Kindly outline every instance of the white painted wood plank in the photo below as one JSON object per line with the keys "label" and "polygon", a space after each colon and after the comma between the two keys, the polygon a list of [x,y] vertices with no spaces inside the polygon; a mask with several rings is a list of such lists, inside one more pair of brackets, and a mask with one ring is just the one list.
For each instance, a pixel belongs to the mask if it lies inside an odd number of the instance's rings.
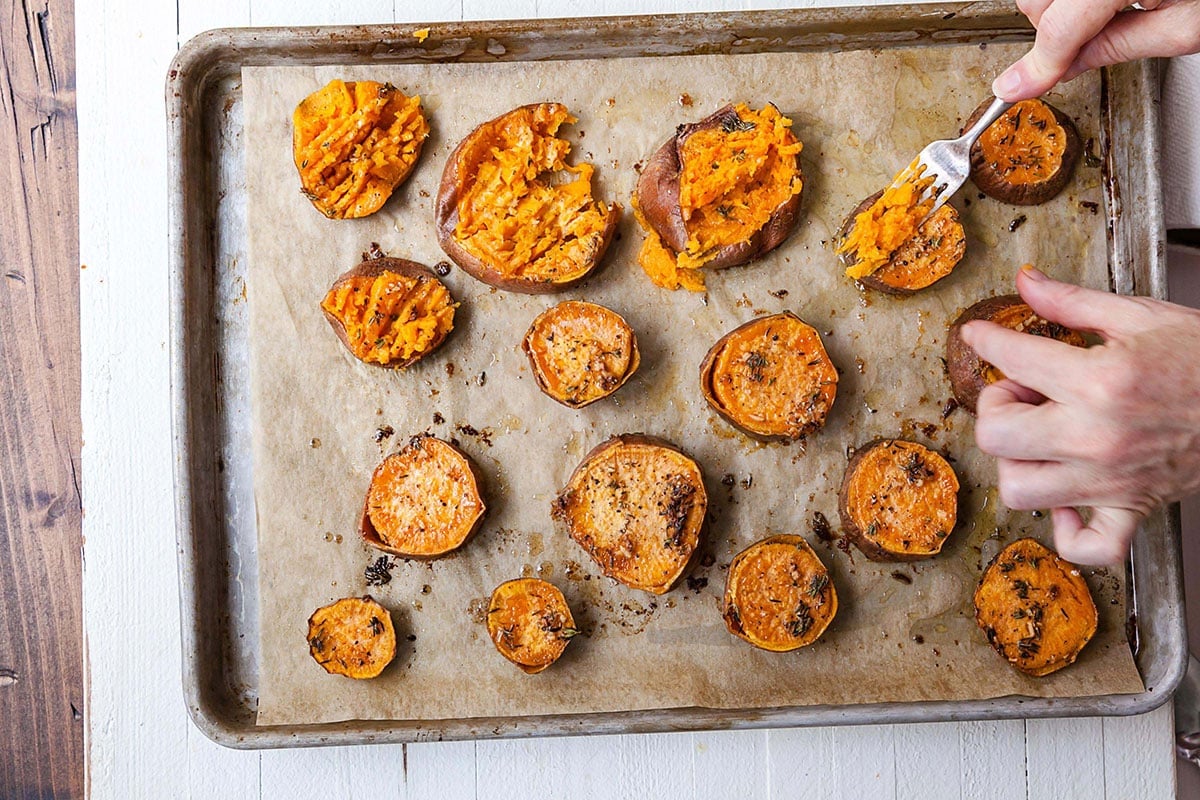
{"label": "white painted wood plank", "polygon": [[394,10],[393,17],[395,22],[436,22],[457,21],[462,19],[463,13],[462,0],[394,0]]}
{"label": "white painted wood plank", "polygon": [[598,788],[603,788],[613,798],[660,798],[687,797],[687,787],[691,785],[693,768],[693,744],[691,735],[682,733],[604,737],[596,746],[619,748],[617,768]]}
{"label": "white painted wood plank", "polygon": [[1097,718],[1083,719],[1063,719],[1029,720],[1026,725],[1027,797],[1031,800],[1056,800],[1064,796],[1064,792],[1073,797],[1087,797],[1104,796],[1105,790],[1104,742],[1102,721]]}
{"label": "white painted wood plank", "polygon": [[407,745],[407,780],[409,795],[415,800],[423,798],[437,798],[441,800],[475,800],[480,795],[477,786],[475,742],[442,742]]}
{"label": "white painted wood plank", "polygon": [[620,766],[621,748],[619,736],[585,737],[478,742],[476,748],[477,780],[481,796],[501,800],[520,800],[533,797],[570,797],[589,787],[609,787]]}
{"label": "white painted wood plank", "polygon": [[960,723],[894,725],[896,794],[897,800],[955,800],[966,797],[961,790],[962,764]]}
{"label": "white painted wood plank", "polygon": [[857,726],[834,729],[834,790],[832,797],[853,800],[857,798],[870,798],[874,800],[892,800],[896,795],[895,764],[895,726]]}
{"label": "white painted wood plank", "polygon": [[183,44],[197,34],[207,30],[224,27],[240,27],[250,25],[251,13],[251,0],[207,0],[203,2],[178,2],[178,29],[179,43]]}
{"label": "white painted wood plank", "polygon": [[210,740],[194,726],[189,725],[187,735],[187,796],[199,800],[205,798],[257,798],[261,796],[260,775],[260,754],[256,751],[245,751],[229,749],[216,744]]}
{"label": "white painted wood plank", "polygon": [[1019,800],[1026,798],[1025,723],[1020,720],[959,723],[962,797],[972,800]]}
{"label": "white painted wood plank", "polygon": [[834,762],[834,737],[833,728],[812,728],[782,729],[768,732],[769,797],[784,800],[827,800],[832,797],[835,787]]}
{"label": "white painted wood plank", "polygon": [[250,14],[250,24],[254,26],[295,26],[375,24],[392,22],[394,15],[393,0],[287,0],[275,2],[260,2],[252,2]]}
{"label": "white painted wood plank", "polygon": [[267,800],[358,800],[371,797],[403,799],[408,797],[403,745],[365,745],[355,746],[263,751],[261,755],[261,797]]}
{"label": "white painted wood plank", "polygon": [[[1158,709],[1144,715],[1103,719],[1104,759],[1104,777],[1106,798],[1140,798],[1144,800],[1168,800],[1175,797],[1174,720],[1172,703],[1168,701]],[[1181,800],[1192,800],[1181,795]]]}
{"label": "white painted wood plank", "polygon": [[723,800],[728,797],[743,800],[766,800],[769,793],[768,770],[768,735],[766,731],[752,730],[748,731],[726,731],[695,733],[692,737],[693,759],[692,796],[698,800]]}

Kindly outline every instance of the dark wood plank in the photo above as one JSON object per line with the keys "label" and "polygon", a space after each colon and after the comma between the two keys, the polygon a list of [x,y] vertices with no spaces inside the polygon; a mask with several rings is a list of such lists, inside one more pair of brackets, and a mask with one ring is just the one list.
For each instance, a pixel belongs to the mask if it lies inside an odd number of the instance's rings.
{"label": "dark wood plank", "polygon": [[74,9],[71,0],[0,0],[0,186],[0,362],[0,798],[63,798],[84,796],[84,720],[86,694],[83,680],[81,586],[80,397],[78,198],[78,142],[75,105]]}

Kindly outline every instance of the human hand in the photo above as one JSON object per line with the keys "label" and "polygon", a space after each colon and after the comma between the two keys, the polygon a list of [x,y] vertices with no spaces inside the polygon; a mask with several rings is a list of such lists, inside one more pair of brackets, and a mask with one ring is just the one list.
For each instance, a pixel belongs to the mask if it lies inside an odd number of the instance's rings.
{"label": "human hand", "polygon": [[1128,10],[1128,0],[1017,0],[1017,5],[1037,30],[1035,44],[1029,52],[994,81],[992,90],[996,96],[1011,102],[1040,96],[1062,80],[1069,80],[1090,69],[1142,58],[1178,56],[1200,51],[1200,0],[1144,0],[1140,4],[1145,11]]}
{"label": "human hand", "polygon": [[[1146,298],[1121,296],[1054,281],[1030,267],[1019,272],[1016,286],[1022,297],[1039,316],[1075,329],[1100,334],[1104,343],[1087,349],[1014,331],[984,320],[967,323],[960,332],[965,342],[1007,377],[983,389],[977,404],[976,441],[982,451],[998,457],[1000,500],[1013,509],[1051,508],[1056,547],[1065,559],[1085,564],[1117,564],[1124,560],[1140,519],[1158,506],[1200,490],[1200,311]],[[1077,508],[1093,509],[1086,525]]]}

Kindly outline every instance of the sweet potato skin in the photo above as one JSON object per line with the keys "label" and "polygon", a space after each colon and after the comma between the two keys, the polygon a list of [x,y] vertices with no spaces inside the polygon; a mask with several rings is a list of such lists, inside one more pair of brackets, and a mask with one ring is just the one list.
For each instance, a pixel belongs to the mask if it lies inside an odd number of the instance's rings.
{"label": "sweet potato skin", "polygon": [[533,113],[540,107],[562,107],[556,103],[526,104],[480,125],[457,146],[448,159],[440,183],[435,205],[435,225],[439,243],[448,256],[465,271],[477,279],[503,290],[529,294],[543,294],[559,292],[576,285],[590,277],[599,266],[616,232],[620,216],[620,205],[612,204],[614,212],[610,214],[598,245],[590,258],[590,266],[581,274],[573,279],[557,281],[542,281],[506,275],[473,254],[459,242],[455,235],[459,219],[458,204],[471,177],[460,170],[460,156],[475,145],[478,137],[487,136],[509,116],[524,109]]}
{"label": "sweet potato skin", "polygon": [[[579,409],[605,398],[619,390],[633,375],[640,365],[640,354],[636,334],[628,323],[620,314],[605,307],[581,301],[565,301],[540,314],[531,324],[522,342],[522,347],[528,359],[537,384],[546,395],[569,408]],[[615,384],[597,396],[576,401],[568,395],[555,392],[550,385],[537,356],[536,338],[540,335],[540,325],[546,323],[555,313],[568,313],[575,307],[588,307],[584,310],[606,316],[614,324],[619,324],[629,337],[630,356],[628,365],[623,375],[615,376]]]}
{"label": "sweet potato skin", "polygon": [[[675,134],[660,146],[646,162],[638,181],[636,191],[642,215],[667,246],[677,254],[687,249],[688,233],[683,219],[680,198],[680,179],[682,171],[682,149],[686,139],[696,132],[720,126],[732,116],[736,121],[737,113],[733,105],[727,105],[699,122],[678,126]],[[766,224],[744,241],[728,245],[720,249],[713,259],[703,264],[706,269],[718,269],[741,265],[759,258],[780,245],[790,235],[798,220],[802,193],[789,196],[772,211]],[[797,175],[803,181],[803,176],[797,162]]]}
{"label": "sweet potato skin", "polygon": [[[396,636],[390,613],[369,595],[358,598],[344,598],[316,610],[308,620],[308,640],[310,655],[326,672],[356,679],[370,679],[378,676],[394,658],[396,650]],[[370,618],[366,626],[358,625],[364,616]]]}
{"label": "sweet potato skin", "polygon": [[[1082,149],[1079,133],[1070,117],[1057,108],[1043,100],[1036,100],[1051,111],[1059,126],[1063,129],[1066,139],[1060,168],[1047,180],[1038,183],[1016,184],[1009,182],[989,164],[978,141],[971,148],[971,179],[982,192],[999,201],[1014,205],[1035,205],[1047,202],[1059,194],[1070,181]],[[991,103],[991,97],[981,103],[963,125],[961,130],[965,131],[977,122]]]}

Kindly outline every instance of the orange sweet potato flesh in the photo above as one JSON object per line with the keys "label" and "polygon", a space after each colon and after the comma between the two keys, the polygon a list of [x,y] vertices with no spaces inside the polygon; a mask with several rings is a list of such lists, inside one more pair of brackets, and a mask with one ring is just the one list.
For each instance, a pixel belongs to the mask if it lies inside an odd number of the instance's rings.
{"label": "orange sweet potato flesh", "polygon": [[916,172],[916,161],[898,175],[892,184],[873,197],[873,202],[862,202],[842,226],[835,250],[846,265],[845,274],[856,280],[869,276],[890,262],[894,253],[917,234],[921,222],[933,207],[933,196],[923,195],[924,190],[933,183],[934,177]]}
{"label": "orange sweet potato flesh", "polygon": [[431,436],[416,436],[400,451],[385,458],[374,471],[368,490],[360,525],[360,532],[367,543],[382,551],[405,557],[429,559],[444,555],[463,545],[482,521],[486,508],[480,493],[478,472],[468,457],[452,445]]}
{"label": "orange sweet potato flesh", "polygon": [[341,341],[354,356],[365,363],[383,367],[400,368],[407,367],[438,347],[453,329],[456,304],[443,283],[428,268],[414,262],[385,257],[364,261],[338,278],[321,303],[322,310]]}
{"label": "orange sweet potato flesh", "polygon": [[653,154],[640,175],[633,202],[638,221],[647,232],[638,261],[656,286],[704,291],[704,269],[716,269],[743,264],[760,257],[785,241],[797,222],[803,182],[799,160],[802,145],[790,129],[791,122],[770,103],[757,112],[744,104],[724,107],[698,123],[683,126]]}
{"label": "orange sweet potato flesh", "polygon": [[789,311],[747,322],[724,336],[709,351],[700,368],[701,392],[712,409],[745,434],[766,441],[793,441],[803,438],[822,427],[835,399],[838,379],[837,371],[825,351],[818,332]]}
{"label": "orange sweet potato flesh", "polygon": [[[1044,203],[1060,193],[1069,181],[1081,150],[1079,134],[1070,118],[1058,109],[1040,99],[1029,99],[1015,104],[983,132],[971,149],[971,177],[980,190],[994,198],[1010,204],[1027,205]],[[973,125],[990,103],[990,99],[981,104],[964,125],[964,129]]]}
{"label": "orange sweet potato flesh", "polygon": [[301,179],[302,190],[317,209],[329,218],[344,219],[365,217],[377,211],[409,174],[417,161],[429,131],[418,97],[407,97],[392,85],[368,81],[348,82],[334,80],[306,98],[297,107],[293,116],[293,157]]}
{"label": "orange sweet potato flesh", "polygon": [[565,106],[554,102],[521,106],[476,128],[452,153],[443,173],[436,205],[436,224],[440,245],[451,258],[475,278],[502,289],[527,293],[542,293],[562,290],[586,278],[598,265],[613,236],[620,216],[620,205],[600,203],[592,194],[593,165],[566,163],[571,144],[556,135],[560,126],[576,121]]}
{"label": "orange sweet potato flesh", "polygon": [[380,674],[394,658],[396,650],[396,636],[390,613],[369,595],[358,598],[344,598],[314,611],[308,622],[308,642],[311,656],[328,672],[358,679],[373,678]]}
{"label": "orange sweet potato flesh", "polygon": [[1034,676],[1044,676],[1071,664],[1097,630],[1098,614],[1089,589],[1078,568],[1035,540],[1026,537],[1008,545],[989,564],[974,595],[977,622],[994,648],[1016,669]]}
{"label": "orange sweet potato flesh", "polygon": [[738,554],[730,565],[726,585],[723,616],[730,632],[759,648],[776,652],[790,651],[811,644],[821,636],[835,616],[838,606],[837,594],[826,567],[802,536],[778,535],[757,542]]}
{"label": "orange sweet potato flesh", "polygon": [[917,443],[898,439],[880,439],[859,448],[849,462],[839,494],[839,508],[842,525],[851,541],[870,559],[878,561],[905,561],[926,558],[938,554],[956,524],[958,479],[949,463],[939,454]]}
{"label": "orange sweet potato flesh", "polygon": [[538,385],[546,395],[571,408],[580,408],[610,395],[622,386],[639,367],[640,355],[634,331],[619,314],[602,306],[580,301],[565,301],[540,314],[532,323],[523,340],[523,345]]}
{"label": "orange sweet potato flesh", "polygon": [[635,434],[616,436],[596,447],[578,466],[552,505],[552,515],[598,564],[604,574],[628,586],[655,594],[665,594],[680,578],[697,549],[707,508],[707,497],[699,465],[673,445],[653,437]]}
{"label": "orange sweet potato flesh", "polygon": [[494,590],[490,599],[486,620],[489,635],[498,651],[527,674],[535,674],[546,669],[562,655],[570,639],[578,634],[571,612],[561,591],[553,585],[540,579],[524,578],[503,583]]}

